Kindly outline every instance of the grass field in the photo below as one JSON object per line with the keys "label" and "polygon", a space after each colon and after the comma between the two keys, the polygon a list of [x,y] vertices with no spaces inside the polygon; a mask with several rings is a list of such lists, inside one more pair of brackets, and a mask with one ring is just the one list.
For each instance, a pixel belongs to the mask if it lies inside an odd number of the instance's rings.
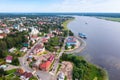
{"label": "grass field", "polygon": [[64,22],[63,22],[62,26],[63,26],[65,30],[68,30],[68,26],[67,28],[68,23],[74,20],[74,18],[72,19],[70,19]]}
{"label": "grass field", "polygon": [[120,22],[120,18],[116,18],[108,17],[100,17],[100,19],[103,19],[113,21]]}

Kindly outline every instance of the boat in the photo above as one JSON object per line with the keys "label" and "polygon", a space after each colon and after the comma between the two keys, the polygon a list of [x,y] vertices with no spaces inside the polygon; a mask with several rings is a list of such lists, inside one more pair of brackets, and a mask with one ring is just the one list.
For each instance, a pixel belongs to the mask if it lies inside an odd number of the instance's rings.
{"label": "boat", "polygon": [[78,36],[81,38],[86,39],[88,37],[83,33],[78,33]]}
{"label": "boat", "polygon": [[86,21],[85,24],[88,24]]}

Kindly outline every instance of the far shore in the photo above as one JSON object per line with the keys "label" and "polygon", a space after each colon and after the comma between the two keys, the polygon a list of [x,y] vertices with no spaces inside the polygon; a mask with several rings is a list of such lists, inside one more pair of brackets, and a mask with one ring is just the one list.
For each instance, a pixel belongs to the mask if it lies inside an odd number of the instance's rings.
{"label": "far shore", "polygon": [[120,22],[120,18],[108,17],[97,17],[95,18],[107,20],[109,21]]}

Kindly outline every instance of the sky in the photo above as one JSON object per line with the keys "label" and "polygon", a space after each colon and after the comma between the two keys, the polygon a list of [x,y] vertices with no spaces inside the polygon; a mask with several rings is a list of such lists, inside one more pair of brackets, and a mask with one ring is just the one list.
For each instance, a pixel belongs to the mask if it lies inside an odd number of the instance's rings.
{"label": "sky", "polygon": [[120,0],[0,0],[0,12],[69,12],[73,13],[80,12],[94,12],[101,13],[99,12],[103,13],[106,12],[110,13],[108,12],[116,13],[120,13]]}

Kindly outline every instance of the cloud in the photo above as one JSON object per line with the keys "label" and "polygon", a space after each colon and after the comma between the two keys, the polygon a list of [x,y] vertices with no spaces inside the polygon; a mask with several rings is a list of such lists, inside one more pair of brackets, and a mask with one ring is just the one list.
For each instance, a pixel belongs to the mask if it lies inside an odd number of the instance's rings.
{"label": "cloud", "polygon": [[58,12],[62,12],[60,11],[65,12],[120,12],[120,5],[119,7],[120,0],[105,0],[107,1],[101,0],[64,0],[60,3],[54,4],[51,5],[51,8],[46,8],[46,9]]}
{"label": "cloud", "polygon": [[[51,2],[50,4],[50,0],[48,4],[47,1],[47,0],[44,2],[36,2],[39,0],[35,0],[34,3],[32,1],[31,3],[26,1],[26,4],[25,2],[21,3],[23,2],[18,3],[17,1],[17,4],[8,4],[7,1],[6,4],[2,4],[2,3],[1,1],[0,6],[1,4],[0,11],[6,12],[4,11],[13,12],[120,12],[120,5],[119,7],[120,0],[52,0],[56,2]],[[1,0],[3,1],[5,1],[3,0]],[[6,2],[7,0],[5,0]]]}

